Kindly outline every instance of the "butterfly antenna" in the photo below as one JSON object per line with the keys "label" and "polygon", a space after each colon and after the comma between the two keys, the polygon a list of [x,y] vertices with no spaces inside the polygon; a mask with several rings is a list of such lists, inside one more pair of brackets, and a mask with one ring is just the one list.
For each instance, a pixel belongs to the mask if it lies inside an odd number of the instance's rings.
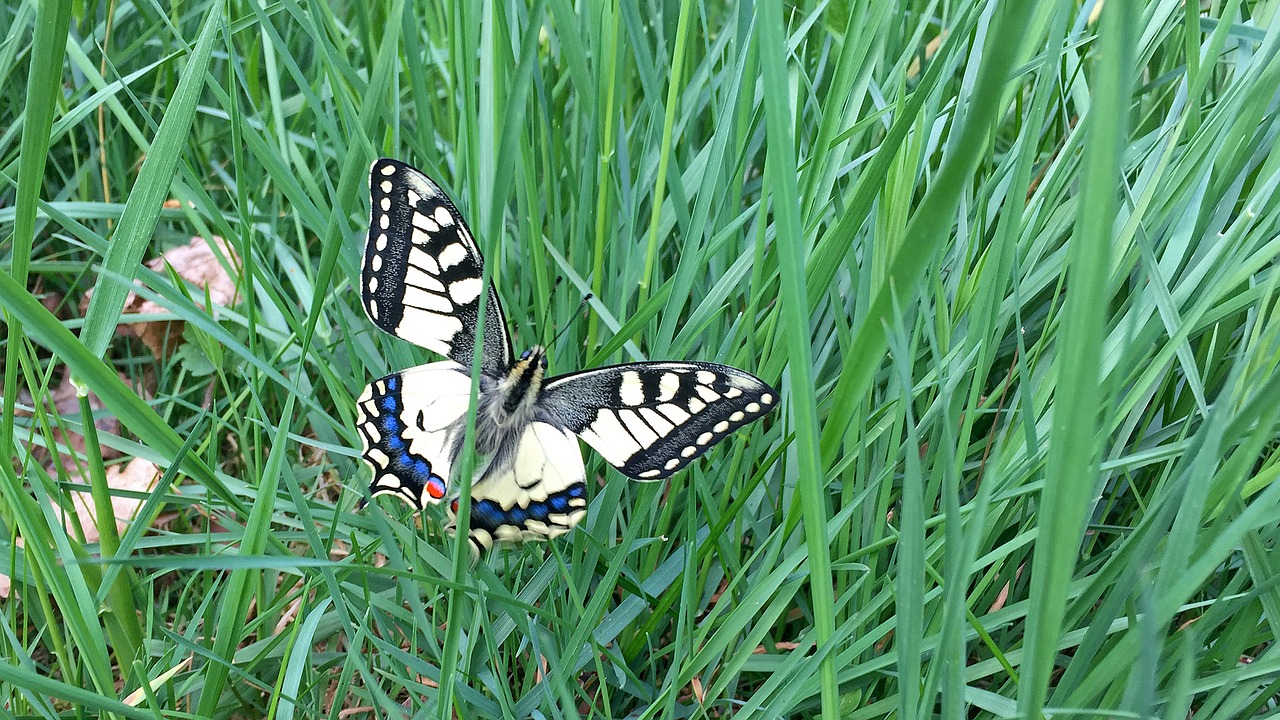
{"label": "butterfly antenna", "polygon": [[[567,330],[571,327],[572,323],[566,323],[566,325],[558,331],[547,345],[546,347],[550,347],[564,335]],[[575,312],[575,315],[587,307],[588,303],[593,297],[592,293],[587,293],[582,299],[578,308]]]}
{"label": "butterfly antenna", "polygon": [[[548,325],[552,325],[554,334],[554,325],[548,322],[552,316],[552,309],[555,296],[563,280],[563,276],[557,275],[554,280],[552,287],[549,293],[543,315],[543,329]],[[543,343],[544,347],[548,346],[548,343]]]}

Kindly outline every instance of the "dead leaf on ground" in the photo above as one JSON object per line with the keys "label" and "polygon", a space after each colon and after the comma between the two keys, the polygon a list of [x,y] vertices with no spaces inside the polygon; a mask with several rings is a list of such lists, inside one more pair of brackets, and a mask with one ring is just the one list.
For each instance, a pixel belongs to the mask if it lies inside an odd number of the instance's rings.
{"label": "dead leaf on ground", "polygon": [[[80,411],[78,389],[72,381],[70,369],[64,367],[60,382],[43,397],[43,406],[50,415],[52,441],[70,450],[59,458],[61,465],[70,472],[77,472],[76,458],[84,458],[86,449],[84,437],[79,433],[64,430],[56,424],[56,417],[77,416]],[[118,419],[113,416],[99,416],[94,423],[100,434],[120,435],[121,427]],[[31,448],[32,457],[53,474],[52,452],[49,448],[36,446]],[[37,404],[29,388],[23,386],[18,391],[18,405],[25,407],[33,407]],[[90,409],[96,413],[105,409],[105,405],[96,394],[90,392],[88,398]],[[103,458],[108,460],[120,457],[121,453],[113,448],[104,445],[100,449]],[[19,417],[33,417],[33,413],[19,407],[16,413]],[[128,377],[120,375],[120,379],[128,386],[131,382]]]}
{"label": "dead leaf on ground", "polygon": [[[235,280],[228,274],[218,258],[219,253],[234,267],[240,266],[240,260],[234,249],[222,237],[214,236],[210,242],[196,235],[188,244],[172,248],[159,257],[146,261],[145,266],[163,275],[167,264],[177,275],[201,291],[207,290],[210,299],[216,306],[232,306],[238,302]],[[157,358],[168,359],[182,343],[183,321],[149,321],[121,325],[119,331],[137,336]],[[131,292],[127,297],[124,307],[124,313],[145,315],[167,313],[169,309]],[[203,307],[204,292],[192,292],[192,298],[198,306]],[[81,308],[86,308],[91,293],[87,293]],[[211,245],[217,245],[217,254]]]}
{"label": "dead leaf on ground", "polygon": [[[162,472],[152,463],[141,458],[136,458],[124,465],[113,465],[106,468],[106,478],[109,488],[137,493],[148,493],[153,490]],[[84,533],[86,542],[93,543],[99,540],[100,534],[91,494],[87,492],[77,491],[71,493],[73,505]],[[117,526],[117,532],[123,534],[144,500],[138,498],[113,494],[111,500]],[[66,527],[70,532],[73,527],[68,517]],[[89,482],[86,477],[83,482]]]}

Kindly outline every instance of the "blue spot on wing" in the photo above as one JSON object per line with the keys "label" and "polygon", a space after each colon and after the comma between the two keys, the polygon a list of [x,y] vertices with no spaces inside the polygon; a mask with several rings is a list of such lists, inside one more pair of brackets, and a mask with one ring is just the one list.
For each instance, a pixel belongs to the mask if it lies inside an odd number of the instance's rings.
{"label": "blue spot on wing", "polygon": [[[404,405],[400,393],[401,384],[399,374],[394,374],[375,384],[372,408],[377,414],[362,418],[362,424],[377,429],[377,440],[373,438],[374,433],[367,430],[362,430],[368,450],[380,449],[382,456],[376,458],[366,451],[363,457],[377,468],[371,492],[379,492],[379,478],[388,474],[398,479],[407,496],[420,506],[423,499],[423,489],[433,477],[432,464],[429,458],[419,456],[409,451],[409,444],[404,435],[408,425],[400,418]],[[368,405],[360,407],[362,414],[368,413]],[[384,488],[392,491],[398,488]]]}
{"label": "blue spot on wing", "polygon": [[509,526],[527,531],[529,521],[536,521],[548,525],[561,525],[564,519],[553,520],[551,516],[567,514],[581,509],[571,505],[571,499],[585,497],[585,486],[581,483],[576,483],[561,491],[553,494],[544,501],[534,501],[525,506],[515,504],[508,509],[494,499],[486,498],[476,500],[472,502],[471,527],[494,533],[501,527]]}

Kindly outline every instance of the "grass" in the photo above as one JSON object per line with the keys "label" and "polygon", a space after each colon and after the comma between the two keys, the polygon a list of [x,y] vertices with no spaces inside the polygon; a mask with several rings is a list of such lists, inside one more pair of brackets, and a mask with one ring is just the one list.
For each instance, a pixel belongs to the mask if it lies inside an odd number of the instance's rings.
{"label": "grass", "polygon": [[[0,209],[0,297],[6,325],[1,441],[14,461],[0,469],[0,570],[13,584],[0,606],[0,706],[17,717],[546,717],[1234,718],[1273,715],[1280,695],[1276,634],[1280,528],[1280,326],[1277,315],[1280,37],[1277,2],[1094,4],[955,2],[688,4],[675,3],[251,4],[198,1],[175,6],[9,2],[0,9]],[[784,406],[663,484],[631,483],[587,449],[592,504],[585,522],[562,540],[500,549],[471,567],[466,546],[439,532],[441,516],[386,501],[356,512],[369,473],[358,459],[353,400],[371,379],[430,359],[428,353],[372,329],[352,287],[367,221],[367,167],[383,154],[419,165],[451,192],[478,235],[521,348],[568,327],[552,352],[552,372],[641,358],[711,359],[749,369],[780,388]],[[140,263],[196,236],[227,239],[239,302],[209,310],[204,288]],[[183,319],[182,350],[157,356],[120,326]],[[120,465],[140,457],[164,472],[152,493],[112,485]],[[71,498],[79,490],[98,511],[101,538],[89,542]],[[139,521],[116,533],[112,500],[140,500]],[[125,317],[133,282],[161,312]],[[584,293],[595,294],[586,317],[574,313]]]}

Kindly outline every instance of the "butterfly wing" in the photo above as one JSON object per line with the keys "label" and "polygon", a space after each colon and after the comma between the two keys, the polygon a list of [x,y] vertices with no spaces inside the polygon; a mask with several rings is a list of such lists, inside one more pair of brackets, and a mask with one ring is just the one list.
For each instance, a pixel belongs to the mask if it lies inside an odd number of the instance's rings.
{"label": "butterfly wing", "polygon": [[376,380],[367,387],[357,401],[358,427],[363,446],[362,455],[374,472],[369,495],[394,494],[420,509],[426,504],[440,502],[447,494],[452,452],[460,424],[469,406],[471,379],[461,366],[450,360],[420,366]]}
{"label": "butterfly wing", "polygon": [[[414,168],[392,159],[379,159],[370,170],[371,220],[362,266],[361,285],[363,304],[370,319],[384,331],[450,358],[465,367],[471,367],[482,287],[483,258],[458,209],[435,183]],[[485,312],[482,366],[486,372],[501,374],[512,361],[511,347],[497,293],[491,287]]]}
{"label": "butterfly wing", "polygon": [[[585,471],[580,450],[572,433],[544,422],[533,422],[523,431],[512,455],[493,457],[471,488],[470,538],[476,550],[488,550],[497,540],[510,541],[539,540],[558,536],[570,531],[586,513]],[[450,518],[445,529],[452,533],[456,528],[457,501],[450,504]]]}
{"label": "butterfly wing", "polygon": [[630,477],[642,480],[664,479],[691,462],[736,429],[772,411],[779,395],[773,388],[751,374],[732,367],[710,363],[648,362],[611,366],[552,378],[546,383],[538,402],[539,413],[556,426],[577,434],[609,462]]}

